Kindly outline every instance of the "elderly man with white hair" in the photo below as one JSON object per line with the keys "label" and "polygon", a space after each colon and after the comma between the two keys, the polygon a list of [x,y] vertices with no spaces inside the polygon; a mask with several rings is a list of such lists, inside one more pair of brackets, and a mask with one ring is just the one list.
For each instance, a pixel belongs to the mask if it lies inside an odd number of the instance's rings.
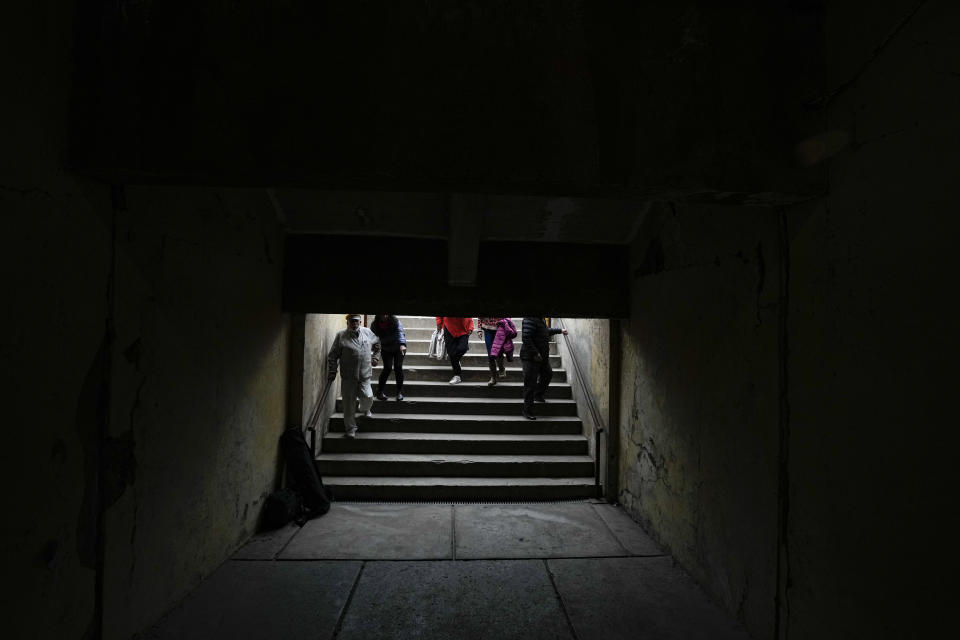
{"label": "elderly man with white hair", "polygon": [[328,378],[331,382],[336,378],[338,362],[340,370],[345,438],[355,438],[357,433],[356,412],[358,405],[361,412],[370,418],[373,399],[371,383],[373,368],[377,363],[380,350],[380,340],[370,329],[361,326],[362,314],[346,314],[347,328],[337,333],[327,357],[328,367]]}

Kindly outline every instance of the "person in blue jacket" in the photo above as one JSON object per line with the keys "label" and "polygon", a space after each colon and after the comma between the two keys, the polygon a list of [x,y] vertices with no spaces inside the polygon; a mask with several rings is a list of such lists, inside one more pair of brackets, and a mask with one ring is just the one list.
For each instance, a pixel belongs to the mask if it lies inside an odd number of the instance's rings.
{"label": "person in blue jacket", "polygon": [[395,315],[387,315],[377,314],[374,318],[370,328],[380,340],[383,363],[383,368],[378,381],[378,387],[374,397],[380,400],[387,400],[384,389],[392,369],[395,375],[397,389],[396,400],[401,402],[404,398],[402,390],[404,380],[402,364],[406,351],[406,343],[404,330],[402,324]]}

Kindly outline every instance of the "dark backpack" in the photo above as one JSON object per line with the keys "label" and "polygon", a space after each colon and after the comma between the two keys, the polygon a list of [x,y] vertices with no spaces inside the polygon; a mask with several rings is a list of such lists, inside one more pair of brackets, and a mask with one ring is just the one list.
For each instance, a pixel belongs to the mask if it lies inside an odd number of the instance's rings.
{"label": "dark backpack", "polygon": [[285,488],[268,495],[265,502],[263,518],[263,526],[267,529],[277,529],[292,521],[300,519],[302,512],[302,501],[298,493],[289,488]]}
{"label": "dark backpack", "polygon": [[303,433],[298,426],[285,431],[281,437],[281,448],[286,467],[288,486],[301,498],[301,514],[296,519],[300,525],[307,520],[328,513],[333,496],[332,492],[324,486],[313,455],[304,438]]}

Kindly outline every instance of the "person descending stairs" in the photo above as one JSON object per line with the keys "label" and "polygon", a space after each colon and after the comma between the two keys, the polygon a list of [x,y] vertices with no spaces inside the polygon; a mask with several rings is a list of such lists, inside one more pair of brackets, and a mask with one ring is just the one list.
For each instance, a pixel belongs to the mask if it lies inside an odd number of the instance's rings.
{"label": "person descending stairs", "polygon": [[[434,316],[398,316],[404,328],[407,348],[404,363],[403,402],[378,400],[373,405],[372,416],[361,420],[355,440],[344,438],[342,404],[340,398],[321,442],[318,464],[326,485],[331,487],[339,500],[553,500],[595,497],[594,462],[588,454],[588,445],[555,340],[550,343],[549,356],[554,375],[543,404],[538,404],[538,421],[529,421],[522,416],[523,380],[519,357],[505,364],[504,374],[495,385],[487,385],[491,372],[483,339],[475,331],[470,335],[467,352],[461,359],[461,383],[449,384],[450,362],[429,357],[428,344],[436,325]],[[385,396],[392,398],[396,395],[394,383],[386,384]],[[521,318],[512,319],[519,329]]]}

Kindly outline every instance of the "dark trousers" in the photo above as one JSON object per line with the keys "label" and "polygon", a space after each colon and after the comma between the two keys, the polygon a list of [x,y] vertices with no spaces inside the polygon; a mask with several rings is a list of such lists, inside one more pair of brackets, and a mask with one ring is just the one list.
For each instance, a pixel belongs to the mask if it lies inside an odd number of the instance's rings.
{"label": "dark trousers", "polygon": [[501,349],[499,356],[495,357],[491,355],[492,344],[497,332],[487,329],[483,329],[486,350],[487,352],[489,361],[499,363],[500,368],[503,368],[504,357],[504,353]]}
{"label": "dark trousers", "polygon": [[468,349],[469,333],[455,338],[444,327],[444,337],[446,344],[448,357],[449,357],[454,375],[461,376],[462,369],[460,362],[461,357],[466,353]]}
{"label": "dark trousers", "polygon": [[537,362],[533,360],[523,360],[522,363],[524,390],[523,391],[523,399],[524,405],[527,410],[532,410],[533,403],[536,396],[543,396],[552,378],[552,369],[549,363],[549,358],[545,358],[542,362]]}
{"label": "dark trousers", "polygon": [[393,352],[387,352],[385,351],[381,353],[383,361],[383,369],[379,377],[379,391],[382,391],[387,382],[391,370],[395,371],[395,376],[397,387],[397,393],[401,393],[404,380],[402,365],[404,355],[401,351]]}

